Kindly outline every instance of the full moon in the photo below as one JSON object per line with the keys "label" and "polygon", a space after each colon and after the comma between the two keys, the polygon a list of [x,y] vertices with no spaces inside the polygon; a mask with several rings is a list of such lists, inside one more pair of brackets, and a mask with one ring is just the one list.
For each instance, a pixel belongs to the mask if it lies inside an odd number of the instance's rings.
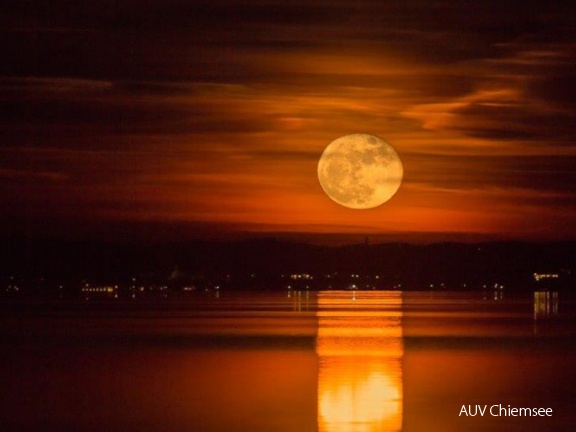
{"label": "full moon", "polygon": [[378,207],[390,199],[399,189],[403,176],[403,167],[400,159],[393,147],[380,138],[369,134],[353,134],[340,137],[329,144],[324,151],[318,163],[317,173],[320,184],[327,195],[334,201],[343,206],[354,209],[368,209]]}

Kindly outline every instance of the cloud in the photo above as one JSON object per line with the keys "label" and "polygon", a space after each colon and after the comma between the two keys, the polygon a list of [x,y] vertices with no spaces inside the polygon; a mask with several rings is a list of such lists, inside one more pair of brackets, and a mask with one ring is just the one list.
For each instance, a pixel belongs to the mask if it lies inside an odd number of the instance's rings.
{"label": "cloud", "polygon": [[457,131],[469,136],[495,140],[533,141],[561,143],[570,146],[574,130],[576,101],[573,78],[569,78],[567,71],[572,71],[575,64],[572,60],[572,45],[530,47],[512,45],[516,50],[507,57],[496,59],[485,59],[474,64],[477,69],[477,82],[474,90],[468,93],[451,99],[413,106],[401,114],[406,117],[420,120],[425,129],[437,131]]}
{"label": "cloud", "polygon": [[11,77],[5,76],[0,78],[0,92],[24,91],[29,92],[51,93],[51,92],[74,93],[79,93],[100,91],[109,89],[113,86],[112,82],[103,80],[95,80],[66,77]]}
{"label": "cloud", "polygon": [[12,169],[4,168],[0,168],[0,177],[7,179],[14,179],[18,180],[22,179],[27,180],[25,179],[40,180],[58,182],[68,180],[69,176],[65,174],[56,172],[40,172],[21,170]]}

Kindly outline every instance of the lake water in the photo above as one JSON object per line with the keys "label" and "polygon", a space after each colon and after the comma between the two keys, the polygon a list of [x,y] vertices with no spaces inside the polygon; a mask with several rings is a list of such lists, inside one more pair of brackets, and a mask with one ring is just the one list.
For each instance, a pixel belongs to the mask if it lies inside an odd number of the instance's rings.
{"label": "lake water", "polygon": [[[296,292],[274,293],[199,293],[161,300],[107,301],[2,304],[0,315],[0,423],[4,431],[323,431],[483,431],[576,430],[576,307],[563,293],[529,293],[509,299],[500,293]],[[489,409],[510,408],[552,408],[552,416],[534,417],[491,416]],[[487,406],[484,416],[464,416],[462,407],[474,410]]]}

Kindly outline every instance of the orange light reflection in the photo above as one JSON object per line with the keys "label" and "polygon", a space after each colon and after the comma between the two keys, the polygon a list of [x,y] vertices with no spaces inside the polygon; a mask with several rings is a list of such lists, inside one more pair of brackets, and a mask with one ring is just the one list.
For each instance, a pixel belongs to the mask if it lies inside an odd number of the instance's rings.
{"label": "orange light reflection", "polygon": [[402,429],[402,404],[403,398],[401,361],[403,354],[401,315],[398,307],[401,303],[401,293],[386,293],[385,305],[393,307],[386,310],[378,306],[378,301],[382,302],[382,293],[362,293],[357,295],[349,292],[320,292],[318,296],[319,322],[316,350],[319,360],[318,405],[318,419],[319,431],[326,432],[346,431],[351,432],[386,431],[397,431]]}

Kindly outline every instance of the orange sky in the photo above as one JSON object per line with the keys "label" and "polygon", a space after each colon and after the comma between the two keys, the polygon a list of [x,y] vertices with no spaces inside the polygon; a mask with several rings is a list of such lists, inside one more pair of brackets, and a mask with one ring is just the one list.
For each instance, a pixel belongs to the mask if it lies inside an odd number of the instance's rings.
{"label": "orange sky", "polygon": [[[231,234],[338,235],[417,241],[461,239],[575,239],[576,175],[574,65],[573,23],[560,6],[519,13],[511,6],[488,2],[465,6],[452,2],[407,2],[405,6],[343,1],[318,5],[244,2],[151,2],[146,6],[120,1],[131,13],[119,7],[96,13],[87,6],[59,15],[66,2],[56,0],[53,11],[31,11],[12,6],[4,15],[0,52],[7,61],[0,68],[1,135],[0,197],[8,206],[3,218],[4,233],[95,236],[105,232],[130,231],[134,226],[162,226],[157,235],[174,227],[179,239]],[[361,211],[342,208],[324,195],[316,177],[316,163],[325,146],[338,137],[355,131],[379,135],[395,147],[404,164],[405,180],[393,199],[379,208]]]}

